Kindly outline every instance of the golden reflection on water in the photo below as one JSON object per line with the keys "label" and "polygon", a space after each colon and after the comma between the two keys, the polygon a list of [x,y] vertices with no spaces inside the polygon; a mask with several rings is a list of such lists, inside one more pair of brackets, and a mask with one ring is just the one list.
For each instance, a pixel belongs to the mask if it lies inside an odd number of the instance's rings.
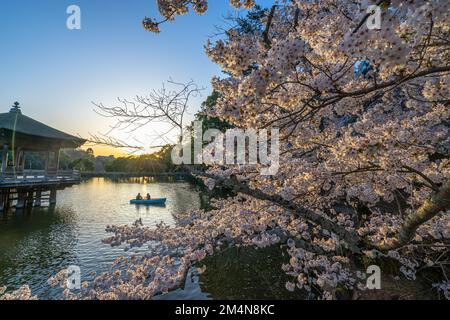
{"label": "golden reflection on water", "polygon": [[[104,271],[117,257],[146,251],[146,246],[125,252],[122,247],[111,248],[100,240],[108,236],[104,230],[107,225],[119,225],[130,224],[141,218],[145,226],[153,226],[162,221],[169,225],[176,224],[172,214],[200,208],[199,192],[195,187],[185,182],[158,182],[153,179],[134,178],[113,180],[101,178],[95,178],[58,192],[57,204],[54,208],[44,207],[15,212],[14,210],[0,214],[0,286],[5,285],[12,289],[28,283],[34,292],[43,298],[53,298],[58,296],[58,290],[49,288],[46,282],[48,278],[69,265],[79,265],[83,275],[83,280],[87,280],[92,271]],[[138,192],[145,195],[148,191],[153,197],[167,197],[167,206],[148,206],[130,205],[129,200],[135,197]]]}

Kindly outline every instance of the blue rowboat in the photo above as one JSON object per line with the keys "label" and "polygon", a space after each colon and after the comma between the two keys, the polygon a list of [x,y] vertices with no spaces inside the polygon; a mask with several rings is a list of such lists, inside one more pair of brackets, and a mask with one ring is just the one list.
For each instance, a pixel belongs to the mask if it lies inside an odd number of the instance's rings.
{"label": "blue rowboat", "polygon": [[130,200],[130,204],[134,204],[149,205],[164,205],[166,201],[166,198],[153,198],[155,199],[145,200],[146,199],[140,200],[134,199]]}

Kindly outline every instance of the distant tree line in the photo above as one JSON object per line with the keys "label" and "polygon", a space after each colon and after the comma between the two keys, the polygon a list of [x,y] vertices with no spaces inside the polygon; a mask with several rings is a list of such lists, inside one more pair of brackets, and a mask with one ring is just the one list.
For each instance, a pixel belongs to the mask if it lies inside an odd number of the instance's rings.
{"label": "distant tree line", "polygon": [[110,161],[105,164],[105,172],[117,172],[146,173],[166,172],[175,171],[176,167],[172,164],[171,157],[171,151],[174,146],[169,145],[162,147],[159,151],[154,153],[135,156],[120,157],[114,160]]}

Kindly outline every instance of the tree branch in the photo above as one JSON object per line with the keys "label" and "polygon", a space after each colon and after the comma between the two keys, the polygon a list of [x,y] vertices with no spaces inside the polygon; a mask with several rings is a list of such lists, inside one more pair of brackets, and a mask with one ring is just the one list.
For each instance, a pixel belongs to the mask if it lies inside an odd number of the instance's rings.
{"label": "tree branch", "polygon": [[405,218],[405,220],[398,234],[393,242],[389,244],[383,243],[377,244],[373,244],[373,248],[383,251],[394,250],[408,244],[414,237],[417,229],[424,223],[428,221],[441,212],[450,208],[450,180],[447,180],[437,193],[427,200],[414,212]]}
{"label": "tree branch", "polygon": [[237,193],[241,193],[246,194],[254,198],[272,202],[277,205],[291,211],[299,217],[303,218],[316,224],[327,230],[336,234],[348,244],[350,250],[355,253],[360,253],[361,251],[358,246],[361,239],[357,234],[346,230],[344,227],[340,226],[335,222],[325,217],[320,215],[309,209],[282,198],[281,196],[268,194],[260,190],[251,188],[243,182],[239,182],[235,176],[227,179],[206,173],[197,171],[192,171],[192,174],[213,179],[223,187],[231,190]]}
{"label": "tree branch", "polygon": [[268,18],[265,29],[263,32],[263,39],[265,44],[267,48],[270,48],[271,46],[271,41],[269,35],[271,24],[275,13],[276,7],[276,5],[273,5],[269,13]]}

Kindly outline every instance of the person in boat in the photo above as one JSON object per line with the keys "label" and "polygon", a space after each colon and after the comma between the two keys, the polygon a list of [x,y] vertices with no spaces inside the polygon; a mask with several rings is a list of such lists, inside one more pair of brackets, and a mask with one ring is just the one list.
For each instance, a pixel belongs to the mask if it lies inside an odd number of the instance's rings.
{"label": "person in boat", "polygon": [[147,193],[146,198],[146,200],[151,200],[151,197],[149,193]]}
{"label": "person in boat", "polygon": [[138,193],[137,197],[136,195],[136,200],[143,200],[143,199],[140,193]]}

